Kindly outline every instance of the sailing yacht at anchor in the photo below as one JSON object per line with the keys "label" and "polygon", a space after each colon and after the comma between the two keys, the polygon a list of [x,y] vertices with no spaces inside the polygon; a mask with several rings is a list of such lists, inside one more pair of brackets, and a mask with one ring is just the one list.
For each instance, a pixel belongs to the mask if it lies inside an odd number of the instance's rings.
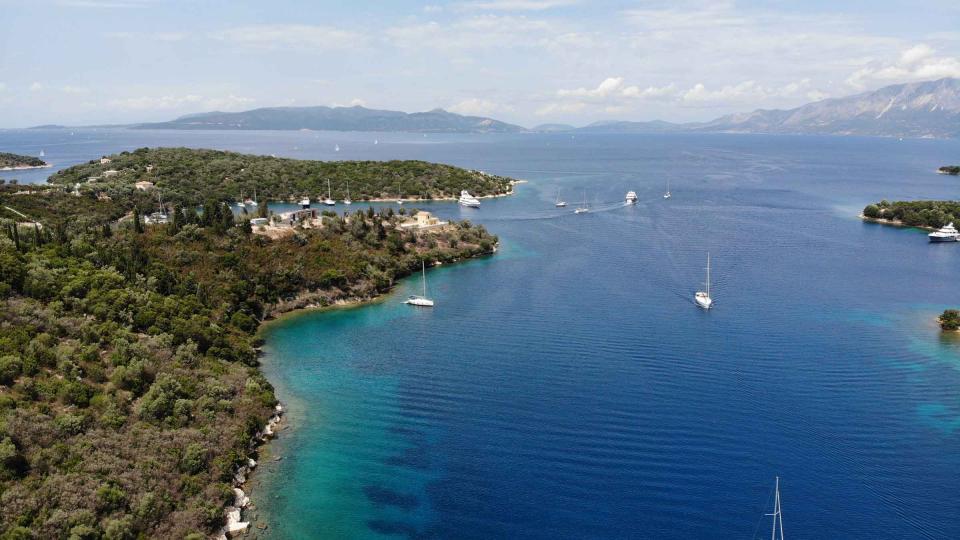
{"label": "sailing yacht at anchor", "polygon": [[585,190],[583,196],[583,200],[582,205],[575,209],[575,214],[589,213],[587,212],[591,211],[587,205]]}
{"label": "sailing yacht at anchor", "polygon": [[422,260],[422,279],[423,295],[410,295],[404,303],[415,306],[426,307],[434,307],[434,301],[428,298],[427,295],[425,273],[425,261]]}
{"label": "sailing yacht at anchor", "polygon": [[780,498],[779,485],[779,475],[776,479],[774,509],[773,513],[764,515],[768,516],[772,516],[773,520],[771,538],[771,540],[784,540]]}

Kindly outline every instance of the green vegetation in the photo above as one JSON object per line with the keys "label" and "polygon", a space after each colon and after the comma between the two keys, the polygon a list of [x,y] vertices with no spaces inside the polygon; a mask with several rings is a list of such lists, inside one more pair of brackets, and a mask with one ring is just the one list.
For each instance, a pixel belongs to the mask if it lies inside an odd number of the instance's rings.
{"label": "green vegetation", "polygon": [[897,222],[910,226],[939,228],[949,223],[958,221],[956,216],[960,216],[960,201],[901,201],[889,202],[885,200],[878,203],[867,205],[863,211],[864,217],[872,219],[883,219]]}
{"label": "green vegetation", "polygon": [[0,152],[0,169],[4,168],[27,167],[39,167],[46,166],[47,163],[35,157],[19,155],[11,153]]}
{"label": "green vegetation", "polygon": [[[97,160],[60,171],[51,177],[51,182],[72,187],[77,183],[83,184],[85,190],[105,193],[112,197],[131,197],[135,189],[134,184],[139,181],[151,181],[163,194],[165,200],[182,204],[196,204],[211,197],[218,200],[236,201],[241,195],[252,196],[255,188],[259,200],[289,200],[306,196],[316,199],[327,193],[327,179],[331,185],[333,198],[340,199],[346,198],[348,185],[352,200],[363,200],[397,197],[398,184],[403,197],[431,199],[456,197],[464,188],[479,196],[508,193],[511,188],[510,179],[445,165],[416,161],[364,162],[339,161],[325,162],[245,155],[229,152],[180,148],[141,149],[110,156],[108,164]],[[115,176],[103,177],[104,171],[119,171]],[[89,178],[97,179],[88,185]]]}
{"label": "green vegetation", "polygon": [[952,309],[948,309],[943,312],[939,318],[939,322],[942,330],[947,331],[955,331],[960,330],[960,310]]}
{"label": "green vegetation", "polygon": [[[258,324],[270,314],[310,304],[329,304],[340,298],[370,297],[389,289],[397,279],[419,269],[420,261],[453,261],[492,252],[498,240],[482,228],[465,222],[421,233],[398,228],[402,216],[370,210],[324,218],[321,228],[294,228],[289,235],[275,240],[253,232],[247,222],[237,225],[231,212],[218,199],[219,173],[200,174],[179,166],[177,175],[189,180],[178,186],[173,173],[155,179],[189,200],[206,200],[202,214],[189,205],[178,208],[167,225],[144,225],[130,218],[142,194],[130,191],[107,200],[73,195],[59,188],[42,188],[23,194],[21,186],[0,183],[0,375],[0,538],[176,538],[209,536],[223,524],[223,508],[232,502],[231,481],[236,468],[257,451],[251,442],[271,414],[276,401],[271,386],[258,371],[255,350]],[[221,155],[229,162],[273,160],[199,151],[170,150],[175,155]],[[375,177],[360,164],[352,164],[358,177]],[[172,161],[156,160],[157,167],[175,167]],[[417,170],[432,170],[425,164],[411,164]],[[28,221],[4,206],[29,216]],[[392,166],[374,164],[373,171]],[[143,151],[154,156],[167,151]]]}
{"label": "green vegetation", "polygon": [[942,174],[954,175],[955,176],[960,175],[960,166],[943,166],[938,169],[938,172]]}

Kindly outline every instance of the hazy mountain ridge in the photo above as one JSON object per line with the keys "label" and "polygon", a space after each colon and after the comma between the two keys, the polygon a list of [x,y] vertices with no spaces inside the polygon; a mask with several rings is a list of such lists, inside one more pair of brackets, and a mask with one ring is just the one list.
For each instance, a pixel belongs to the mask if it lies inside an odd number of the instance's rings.
{"label": "hazy mountain ridge", "polygon": [[665,121],[602,121],[579,127],[556,123],[542,124],[531,129],[485,117],[460,115],[440,109],[415,113],[354,107],[272,107],[239,112],[211,112],[185,115],[169,122],[147,123],[128,126],[136,129],[235,130],[293,130],[431,132],[438,133],[515,133],[528,132],[551,133],[671,133],[695,132],[858,135],[866,136],[960,138],[960,79],[945,78],[940,80],[893,85],[847,97],[826,99],[788,110],[764,109],[727,115],[708,122],[690,123],[673,123]]}
{"label": "hazy mountain ridge", "polygon": [[168,122],[138,124],[132,127],[140,129],[213,129],[236,130],[297,130],[302,129],[336,131],[395,131],[420,132],[484,133],[488,132],[508,133],[525,131],[525,128],[485,117],[465,116],[439,109],[426,112],[410,113],[396,111],[369,109],[361,106],[347,107],[283,107],[263,108],[240,112],[215,112],[187,115]]}

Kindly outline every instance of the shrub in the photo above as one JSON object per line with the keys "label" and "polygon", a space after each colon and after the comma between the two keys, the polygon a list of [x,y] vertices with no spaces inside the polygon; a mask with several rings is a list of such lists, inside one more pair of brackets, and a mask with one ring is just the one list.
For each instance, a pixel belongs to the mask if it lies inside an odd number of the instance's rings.
{"label": "shrub", "polygon": [[960,330],[960,310],[952,309],[946,309],[941,315],[939,319],[941,329],[945,331],[953,331]]}
{"label": "shrub", "polygon": [[0,385],[5,385],[9,386],[13,384],[14,380],[19,376],[22,370],[23,363],[19,357],[12,355],[8,355],[0,357]]}
{"label": "shrub", "polygon": [[97,509],[102,513],[110,513],[114,511],[122,509],[126,503],[126,494],[120,487],[113,483],[109,482],[101,485],[96,491]]}

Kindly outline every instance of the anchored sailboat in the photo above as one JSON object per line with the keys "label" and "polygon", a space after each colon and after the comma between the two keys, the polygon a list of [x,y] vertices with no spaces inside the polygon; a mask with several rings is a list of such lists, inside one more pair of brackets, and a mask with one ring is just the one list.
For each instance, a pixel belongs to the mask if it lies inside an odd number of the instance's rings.
{"label": "anchored sailboat", "polygon": [[556,200],[555,207],[566,207],[567,203],[566,202],[561,200],[560,197],[560,190],[558,187]]}
{"label": "anchored sailboat", "polygon": [[670,190],[669,181],[669,177],[666,181],[666,191],[664,195],[663,194],[663,198],[668,199],[672,197]]}
{"label": "anchored sailboat", "polygon": [[712,306],[712,299],[710,295],[710,256],[708,251],[707,257],[706,276],[706,290],[696,292],[695,297],[696,302],[702,309],[710,309]]}
{"label": "anchored sailboat", "polygon": [[331,198],[331,191],[330,182],[328,178],[327,182],[328,186],[328,192],[327,197],[323,202],[324,205],[329,206],[333,206],[337,203]]}
{"label": "anchored sailboat", "polygon": [[398,205],[402,205],[403,204],[402,195],[400,189],[400,183],[398,182],[397,190],[398,192],[398,196],[397,203]]}
{"label": "anchored sailboat", "polygon": [[422,279],[423,295],[413,295],[409,296],[405,303],[411,305],[423,307],[433,307],[435,302],[427,297],[426,281],[425,276],[425,263],[422,259]]}
{"label": "anchored sailboat", "polygon": [[589,212],[589,208],[587,205],[586,196],[584,190],[583,196],[583,200],[582,205],[575,209],[575,214],[578,214],[585,213]]}
{"label": "anchored sailboat", "polygon": [[349,185],[348,181],[346,191],[347,189],[347,195],[343,202],[346,205],[351,205],[352,201],[350,197]]}

